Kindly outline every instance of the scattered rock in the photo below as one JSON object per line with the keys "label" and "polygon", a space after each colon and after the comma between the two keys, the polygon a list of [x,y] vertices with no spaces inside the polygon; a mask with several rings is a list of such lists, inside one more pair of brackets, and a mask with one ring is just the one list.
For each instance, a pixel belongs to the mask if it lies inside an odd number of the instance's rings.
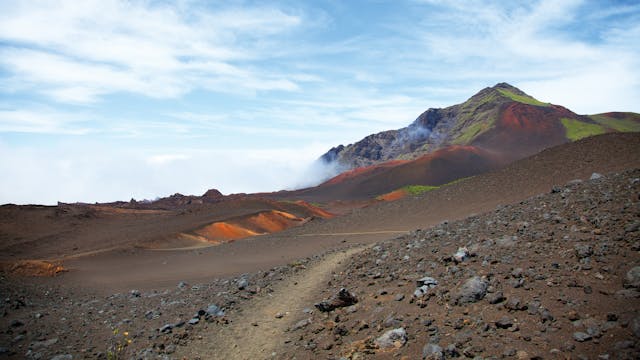
{"label": "scattered rock", "polygon": [[405,344],[407,340],[407,336],[406,332],[404,328],[396,328],[386,332],[375,340],[375,344],[379,347],[383,349],[395,347],[401,347]]}
{"label": "scattered rock", "polygon": [[444,360],[445,358],[443,350],[438,344],[430,343],[423,347],[422,354],[422,359],[427,360]]}
{"label": "scattered rock", "polygon": [[429,290],[437,286],[438,282],[434,278],[430,277],[424,277],[418,280],[417,281],[417,289],[414,291],[413,296],[415,298],[421,298],[428,294]]}
{"label": "scattered rock", "polygon": [[487,301],[491,304],[497,304],[502,302],[506,299],[502,291],[498,291],[487,295]]}
{"label": "scattered rock", "polygon": [[238,290],[243,290],[247,288],[249,284],[247,279],[245,278],[240,278],[236,283]]}
{"label": "scattered rock", "polygon": [[500,328],[501,329],[505,329],[509,328],[513,326],[513,322],[512,319],[506,316],[503,316],[502,318],[495,322],[496,327]]}
{"label": "scattered rock", "polygon": [[313,305],[322,312],[328,312],[333,310],[337,308],[350,306],[358,302],[358,298],[343,287],[339,292],[330,299]]}
{"label": "scattered rock", "polygon": [[483,279],[478,276],[475,276],[463,282],[465,283],[460,287],[456,296],[456,304],[460,305],[467,303],[472,303],[483,299],[486,294],[488,286],[487,281]]}
{"label": "scattered rock", "polygon": [[205,313],[209,316],[217,317],[221,317],[225,315],[225,312],[221,308],[214,304],[210,304],[207,309]]}
{"label": "scattered rock", "polygon": [[293,326],[290,330],[295,331],[304,328],[313,322],[311,318],[307,318],[299,321],[295,324]]}
{"label": "scattered rock", "polygon": [[66,354],[62,355],[57,355],[51,358],[51,360],[71,360],[73,359],[73,355],[69,354]]}
{"label": "scattered rock", "polygon": [[599,180],[605,177],[602,174],[595,172],[590,176],[590,180]]}
{"label": "scattered rock", "polygon": [[590,245],[584,244],[577,244],[574,246],[575,252],[577,257],[581,259],[589,257],[594,254],[593,253],[593,249]]}
{"label": "scattered rock", "polygon": [[638,232],[636,231],[640,230],[640,220],[637,220],[633,222],[625,227],[625,232],[627,233]]}
{"label": "scattered rock", "polygon": [[159,332],[163,333],[170,332],[171,332],[174,327],[174,325],[172,324],[166,324],[159,328]]}
{"label": "scattered rock", "polygon": [[574,332],[573,335],[574,340],[578,342],[583,342],[588,341],[592,339],[592,336],[586,333],[582,332]]}
{"label": "scattered rock", "polygon": [[640,266],[636,266],[631,269],[626,273],[625,282],[624,286],[628,288],[640,288]]}
{"label": "scattered rock", "polygon": [[469,257],[469,250],[466,248],[468,247],[459,247],[456,252],[453,256],[453,258],[456,263],[460,263],[462,262]]}

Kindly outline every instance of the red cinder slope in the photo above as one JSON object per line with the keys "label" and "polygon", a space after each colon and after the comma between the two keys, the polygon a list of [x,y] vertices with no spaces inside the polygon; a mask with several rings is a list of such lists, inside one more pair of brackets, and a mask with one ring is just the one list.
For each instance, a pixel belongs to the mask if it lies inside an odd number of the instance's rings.
{"label": "red cinder slope", "polygon": [[501,109],[499,117],[492,128],[478,136],[471,144],[503,153],[511,159],[518,159],[535,153],[544,149],[570,141],[565,137],[565,129],[559,119],[564,118],[579,118],[580,116],[561,106],[553,105],[543,107],[514,102]]}
{"label": "red cinder slope", "polygon": [[301,198],[323,201],[338,199],[347,200],[370,199],[407,185],[441,185],[463,177],[471,176],[497,168],[503,164],[503,159],[493,153],[475,146],[450,146],[412,161],[408,161],[385,163],[348,172],[348,176],[340,175],[316,187],[295,192],[295,195]]}

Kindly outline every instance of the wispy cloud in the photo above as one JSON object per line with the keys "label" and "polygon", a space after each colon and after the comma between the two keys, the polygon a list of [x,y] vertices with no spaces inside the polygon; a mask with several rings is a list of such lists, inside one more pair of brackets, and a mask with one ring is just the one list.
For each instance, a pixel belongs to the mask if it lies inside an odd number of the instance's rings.
{"label": "wispy cloud", "polygon": [[294,81],[276,73],[265,74],[238,63],[268,58],[270,48],[262,39],[282,33],[300,24],[300,18],[272,7],[246,8],[233,8],[218,6],[204,10],[196,3],[177,3],[185,6],[164,3],[107,1],[63,1],[34,2],[30,1],[6,2],[0,5],[0,40],[6,44],[0,52],[0,66],[30,83],[33,89],[50,96],[59,101],[82,103],[97,101],[101,95],[119,92],[130,92],[158,98],[174,98],[198,88],[224,92],[232,89],[242,91],[280,90],[289,91],[298,89]]}
{"label": "wispy cloud", "polygon": [[90,132],[91,128],[87,126],[86,118],[74,113],[69,113],[61,112],[44,107],[30,110],[14,109],[0,109],[0,133],[27,133],[77,135],[83,135]]}

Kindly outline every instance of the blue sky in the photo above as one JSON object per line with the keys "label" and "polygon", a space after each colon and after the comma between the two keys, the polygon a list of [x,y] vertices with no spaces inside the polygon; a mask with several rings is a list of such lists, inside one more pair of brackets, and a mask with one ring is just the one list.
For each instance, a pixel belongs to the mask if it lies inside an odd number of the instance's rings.
{"label": "blue sky", "polygon": [[216,187],[224,193],[266,191],[309,185],[319,178],[309,167],[313,161],[333,145],[351,143],[371,133],[405,126],[429,107],[445,107],[462,101],[485,87],[505,80],[543,101],[561,104],[580,114],[615,110],[640,112],[640,5],[635,1],[365,1],[155,1],[0,1],[0,172],[0,203],[24,203],[87,202],[153,198],[174,193],[199,194]]}

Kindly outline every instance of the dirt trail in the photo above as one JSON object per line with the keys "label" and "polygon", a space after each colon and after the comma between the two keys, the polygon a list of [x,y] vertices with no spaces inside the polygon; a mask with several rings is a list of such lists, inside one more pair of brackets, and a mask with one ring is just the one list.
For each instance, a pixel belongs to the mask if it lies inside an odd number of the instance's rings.
{"label": "dirt trail", "polygon": [[[303,309],[312,308],[312,304],[319,300],[313,298],[316,290],[322,287],[331,273],[339,269],[346,260],[365,249],[364,246],[328,254],[323,259],[301,272],[276,285],[273,292],[256,299],[250,303],[242,310],[229,315],[230,323],[222,328],[214,327],[200,339],[191,342],[188,347],[180,348],[175,357],[190,359],[200,358],[241,359],[262,359],[277,358],[277,350],[286,337],[285,330],[295,324],[301,317]],[[285,315],[281,318],[276,318],[277,314]]]}

